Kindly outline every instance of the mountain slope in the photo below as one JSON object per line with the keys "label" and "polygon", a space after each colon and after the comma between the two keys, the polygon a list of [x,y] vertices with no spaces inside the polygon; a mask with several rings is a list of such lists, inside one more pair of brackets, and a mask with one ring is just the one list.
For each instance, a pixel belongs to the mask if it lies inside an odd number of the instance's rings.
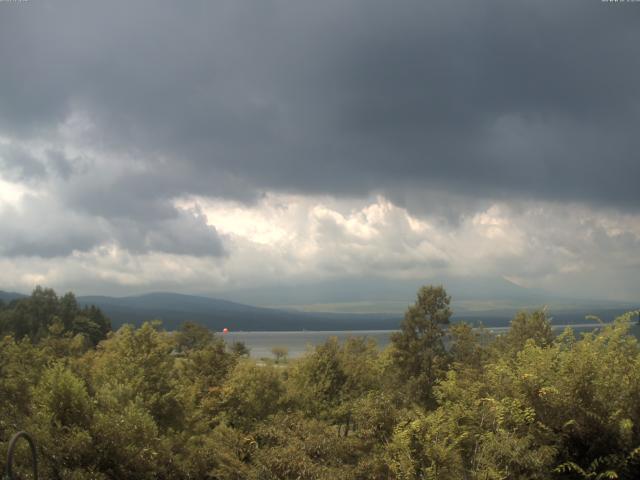
{"label": "mountain slope", "polygon": [[8,292],[0,290],[0,300],[1,300],[6,303],[22,298],[26,297],[26,295],[15,292]]}
{"label": "mountain slope", "polygon": [[162,320],[164,327],[168,329],[178,328],[184,321],[194,321],[215,330],[220,330],[225,327],[233,330],[278,331],[306,329],[310,330],[383,329],[397,328],[400,319],[398,315],[309,313],[290,310],[284,310],[256,307],[218,299],[172,293],[152,293],[143,295],[126,297],[82,296],[77,299],[83,305],[95,305],[101,308],[105,314],[111,318],[114,329],[125,323],[139,324],[147,320],[157,319]]}

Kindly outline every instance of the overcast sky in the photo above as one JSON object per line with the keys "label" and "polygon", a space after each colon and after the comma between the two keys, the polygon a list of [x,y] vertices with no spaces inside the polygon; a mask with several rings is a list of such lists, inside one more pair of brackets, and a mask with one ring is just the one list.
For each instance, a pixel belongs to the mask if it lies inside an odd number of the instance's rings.
{"label": "overcast sky", "polygon": [[52,2],[0,2],[0,289],[29,291],[37,284],[84,293],[122,294],[166,290],[214,295],[239,289],[368,278],[387,279],[504,278],[519,285],[570,296],[635,300],[640,294],[640,3],[609,3],[598,0],[498,1],[258,0],[254,1]]}

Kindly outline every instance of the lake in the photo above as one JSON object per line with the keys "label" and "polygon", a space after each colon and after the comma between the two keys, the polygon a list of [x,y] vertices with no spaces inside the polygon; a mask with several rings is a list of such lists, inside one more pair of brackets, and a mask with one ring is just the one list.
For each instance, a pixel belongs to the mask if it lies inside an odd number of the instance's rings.
{"label": "lake", "polygon": [[[325,342],[329,337],[337,337],[341,342],[350,337],[365,337],[374,339],[380,348],[384,348],[389,344],[391,334],[397,330],[361,330],[357,331],[295,331],[283,332],[277,331],[255,332],[230,332],[222,335],[226,342],[230,344],[237,341],[244,342],[249,349],[252,358],[272,358],[271,349],[276,346],[288,348],[290,358],[296,358],[301,356],[310,349]],[[552,325],[553,329],[559,332],[569,326],[573,328],[575,333],[590,332],[601,325],[587,322],[579,324],[559,325]],[[492,327],[486,329],[495,334],[505,333],[509,327]]]}

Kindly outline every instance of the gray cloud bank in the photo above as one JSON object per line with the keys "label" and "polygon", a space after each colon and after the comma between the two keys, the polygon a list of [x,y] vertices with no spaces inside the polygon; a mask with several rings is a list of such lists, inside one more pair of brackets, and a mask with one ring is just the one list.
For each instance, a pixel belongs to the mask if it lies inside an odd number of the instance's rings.
{"label": "gray cloud bank", "polygon": [[[329,0],[325,1],[233,0],[209,2],[46,2],[0,3],[0,177],[38,193],[25,196],[21,207],[0,207],[0,256],[62,257],[110,243],[135,254],[161,253],[224,258],[231,246],[200,210],[177,208],[176,199],[192,196],[234,200],[256,206],[267,192],[363,199],[379,193],[418,217],[441,216],[454,224],[488,208],[492,202],[513,203],[512,214],[525,202],[571,203],[632,216],[640,214],[639,164],[640,84],[640,5],[577,0],[526,2]],[[325,228],[326,242],[340,244],[340,231]],[[433,268],[446,268],[444,259],[429,262]],[[638,246],[634,235],[626,243]]]}
{"label": "gray cloud bank", "polygon": [[[472,196],[518,196],[600,203],[636,210],[640,205],[635,179],[640,177],[637,136],[640,33],[640,8],[615,7],[595,1],[547,1],[527,3],[490,0],[485,2],[396,2],[366,1],[289,2],[280,1],[162,2],[35,2],[22,6],[4,6],[0,20],[0,58],[4,70],[0,99],[0,126],[5,134],[18,137],[47,136],[74,112],[86,113],[95,126],[83,140],[108,151],[153,164],[153,172],[138,173],[162,195],[191,193],[251,199],[264,188],[352,195],[381,190],[401,199],[406,189],[436,188]],[[128,190],[138,179],[131,173],[117,187]]]}

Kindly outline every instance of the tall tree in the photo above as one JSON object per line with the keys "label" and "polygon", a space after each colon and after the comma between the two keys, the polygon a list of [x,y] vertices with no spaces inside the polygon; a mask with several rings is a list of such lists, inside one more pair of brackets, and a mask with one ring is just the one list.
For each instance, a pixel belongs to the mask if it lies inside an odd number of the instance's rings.
{"label": "tall tree", "polygon": [[497,347],[505,351],[509,351],[514,354],[522,350],[528,341],[533,341],[534,344],[541,347],[545,347],[552,344],[554,337],[550,321],[546,314],[546,310],[542,309],[531,312],[522,311],[517,313],[511,321],[510,327],[507,333],[499,338],[497,343]]}
{"label": "tall tree", "polygon": [[417,292],[417,299],[414,305],[408,308],[401,324],[400,332],[394,333],[391,338],[394,349],[393,356],[401,377],[406,383],[414,399],[423,404],[429,404],[432,400],[432,391],[434,383],[444,372],[447,362],[447,356],[442,339],[444,335],[443,326],[448,324],[452,313],[449,306],[451,298],[442,286],[424,286]]}

